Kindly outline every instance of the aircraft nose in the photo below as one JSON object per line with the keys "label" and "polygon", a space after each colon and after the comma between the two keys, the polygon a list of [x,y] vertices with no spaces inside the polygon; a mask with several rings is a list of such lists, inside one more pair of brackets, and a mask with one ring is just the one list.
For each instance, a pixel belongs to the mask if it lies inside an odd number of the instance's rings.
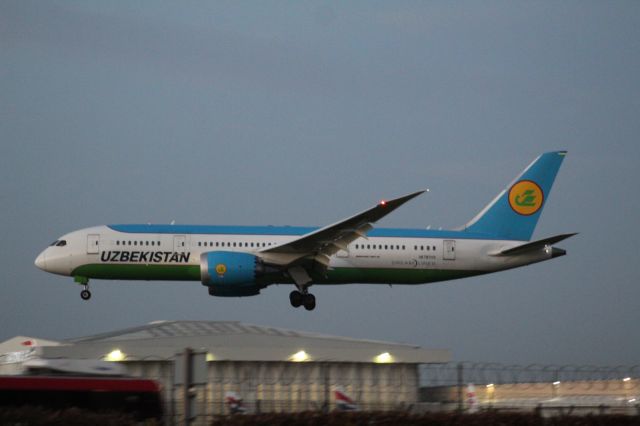
{"label": "aircraft nose", "polygon": [[42,270],[46,270],[46,255],[44,251],[43,252],[39,254],[35,260],[35,266]]}

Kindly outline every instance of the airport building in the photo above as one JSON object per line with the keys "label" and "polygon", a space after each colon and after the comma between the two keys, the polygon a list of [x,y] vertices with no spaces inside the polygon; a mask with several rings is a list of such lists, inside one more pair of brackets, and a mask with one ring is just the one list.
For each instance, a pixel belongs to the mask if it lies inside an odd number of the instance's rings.
{"label": "airport building", "polygon": [[[412,345],[334,336],[228,321],[160,321],[141,326],[58,342],[31,337],[19,336],[0,343],[0,375],[21,374],[30,369],[33,374],[69,372],[98,372],[102,374],[125,375],[155,380],[162,385],[165,418],[169,424],[182,421],[187,406],[197,417],[197,424],[207,424],[215,414],[228,414],[238,408],[247,413],[285,412],[347,408],[369,410],[454,411],[502,410],[539,411],[544,415],[603,413],[639,415],[640,392],[639,367],[546,366],[534,364],[527,366],[503,365],[492,363],[450,363],[451,356],[448,350],[425,349]],[[193,375],[190,404],[185,404],[184,365],[181,361],[187,352],[194,353]]]}
{"label": "airport building", "polygon": [[15,373],[21,362],[30,357],[42,359],[91,359],[117,362],[126,369],[127,374],[157,380],[163,385],[167,413],[180,418],[183,393],[174,363],[176,356],[189,348],[200,354],[205,366],[205,379],[194,387],[197,413],[203,417],[229,413],[225,399],[229,394],[241,399],[248,412],[296,411],[334,408],[336,391],[345,393],[363,409],[407,409],[418,402],[420,365],[449,362],[451,357],[449,350],[423,348],[413,345],[342,337],[227,321],[160,321],[141,326],[32,347],[28,351],[16,352],[10,357],[0,357],[0,374]]}

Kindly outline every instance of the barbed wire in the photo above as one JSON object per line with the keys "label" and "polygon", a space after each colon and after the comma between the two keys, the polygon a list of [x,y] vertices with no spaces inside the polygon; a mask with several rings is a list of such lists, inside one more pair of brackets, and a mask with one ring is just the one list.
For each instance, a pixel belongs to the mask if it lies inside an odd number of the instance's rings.
{"label": "barbed wire", "polygon": [[453,386],[459,384],[461,374],[463,383],[507,385],[512,384],[546,384],[556,382],[561,382],[569,385],[576,382],[590,382],[594,387],[605,383],[611,387],[611,382],[618,383],[622,387],[633,388],[639,386],[640,370],[640,365],[627,366],[563,365],[554,365],[532,364],[526,365],[491,363],[475,362],[460,362],[458,363],[434,364],[425,364],[420,367],[420,376],[421,386]]}

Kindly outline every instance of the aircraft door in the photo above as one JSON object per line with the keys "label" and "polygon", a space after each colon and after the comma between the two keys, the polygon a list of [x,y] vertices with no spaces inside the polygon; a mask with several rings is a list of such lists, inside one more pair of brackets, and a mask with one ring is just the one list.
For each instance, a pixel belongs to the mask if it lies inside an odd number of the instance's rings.
{"label": "aircraft door", "polygon": [[184,235],[175,235],[174,238],[174,252],[178,253],[181,252],[186,252],[186,236]]}
{"label": "aircraft door", "polygon": [[87,254],[98,254],[99,252],[99,245],[100,235],[98,234],[91,234],[87,235]]}
{"label": "aircraft door", "polygon": [[456,259],[456,255],[455,251],[456,241],[454,240],[444,240],[443,243],[443,260],[454,260]]}

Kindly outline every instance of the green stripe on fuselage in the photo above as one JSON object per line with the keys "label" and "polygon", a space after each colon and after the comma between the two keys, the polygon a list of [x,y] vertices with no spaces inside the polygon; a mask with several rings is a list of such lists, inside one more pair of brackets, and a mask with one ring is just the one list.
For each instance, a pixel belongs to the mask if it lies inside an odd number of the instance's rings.
{"label": "green stripe on fuselage", "polygon": [[[347,284],[352,283],[419,284],[463,278],[486,273],[482,271],[449,270],[439,269],[409,269],[387,268],[335,268],[328,271],[326,276],[313,276],[313,284]],[[71,275],[97,279],[142,280],[191,281],[200,281],[200,265],[119,264],[92,264],[80,266],[73,271]],[[270,275],[269,278],[263,277],[258,279],[259,283],[266,285],[276,283],[292,283],[291,279],[283,275]]]}
{"label": "green stripe on fuselage", "polygon": [[71,275],[99,279],[138,280],[168,280],[187,281],[200,280],[200,267],[197,265],[167,265],[145,264],[122,264],[90,264],[81,266],[73,270]]}
{"label": "green stripe on fuselage", "polygon": [[327,272],[327,278],[323,279],[319,276],[313,283],[336,284],[359,283],[407,284],[421,284],[463,278],[486,273],[482,271],[449,270],[439,269],[408,269],[386,268],[336,268]]}

